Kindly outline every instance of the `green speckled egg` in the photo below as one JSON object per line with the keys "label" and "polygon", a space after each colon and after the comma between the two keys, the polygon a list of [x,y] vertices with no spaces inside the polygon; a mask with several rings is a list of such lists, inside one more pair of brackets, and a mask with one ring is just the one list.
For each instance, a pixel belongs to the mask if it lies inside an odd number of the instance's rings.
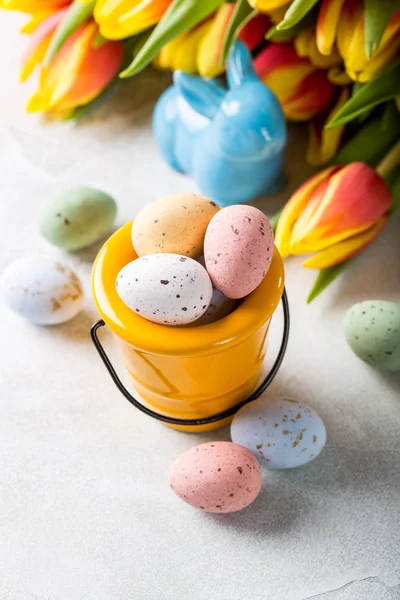
{"label": "green speckled egg", "polygon": [[344,331],[346,339],[351,348],[358,357],[370,365],[378,369],[388,371],[400,371],[400,304],[377,300],[369,300],[353,305],[347,312],[344,319]]}
{"label": "green speckled egg", "polygon": [[100,240],[110,231],[116,217],[117,205],[113,198],[101,191],[87,187],[75,187],[64,190],[45,205],[41,213],[40,222],[40,231],[47,240],[54,245],[65,250],[72,251],[86,247]]}

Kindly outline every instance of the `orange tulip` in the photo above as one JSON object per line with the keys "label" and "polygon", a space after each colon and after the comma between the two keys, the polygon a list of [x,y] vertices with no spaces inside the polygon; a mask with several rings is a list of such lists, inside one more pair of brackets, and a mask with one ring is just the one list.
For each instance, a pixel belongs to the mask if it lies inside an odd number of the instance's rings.
{"label": "orange tulip", "polygon": [[319,173],[304,183],[294,194],[285,206],[278,222],[275,241],[283,257],[293,254],[314,254],[303,263],[304,268],[322,269],[339,264],[359,253],[375,239],[386,223],[391,202],[391,193],[385,182],[375,170],[363,163],[355,162],[343,167],[337,166],[331,167]]}
{"label": "orange tulip", "polygon": [[40,76],[39,88],[28,103],[28,110],[32,112],[54,112],[66,116],[76,108],[87,104],[101,93],[117,74],[121,66],[123,55],[123,47],[121,42],[106,42],[98,47],[93,46],[98,32],[98,26],[93,22],[89,22],[81,27],[65,42],[48,67],[42,69]]}
{"label": "orange tulip", "polygon": [[275,93],[281,104],[286,118],[293,121],[305,121],[327,110],[332,102],[334,94],[334,85],[329,81],[325,72],[314,67],[307,59],[299,57],[291,44],[270,44],[255,58],[254,65],[257,73],[267,86]]}

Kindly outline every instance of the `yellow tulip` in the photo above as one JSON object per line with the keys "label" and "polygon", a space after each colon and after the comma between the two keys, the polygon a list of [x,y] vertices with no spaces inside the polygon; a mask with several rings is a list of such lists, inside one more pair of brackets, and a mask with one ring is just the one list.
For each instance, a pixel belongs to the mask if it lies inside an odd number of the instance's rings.
{"label": "yellow tulip", "polygon": [[159,22],[167,10],[173,0],[98,0],[95,5],[94,16],[99,26],[101,34],[106,38],[112,40],[127,38],[147,29]]}
{"label": "yellow tulip", "polygon": [[318,16],[316,30],[316,42],[319,52],[325,56],[330,55],[336,46],[343,59],[346,72],[353,81],[366,82],[372,79],[389,64],[396,56],[400,48],[400,10],[396,11],[388,24],[378,47],[372,57],[368,58],[365,48],[365,40],[364,23],[365,17],[363,0],[322,0]]}

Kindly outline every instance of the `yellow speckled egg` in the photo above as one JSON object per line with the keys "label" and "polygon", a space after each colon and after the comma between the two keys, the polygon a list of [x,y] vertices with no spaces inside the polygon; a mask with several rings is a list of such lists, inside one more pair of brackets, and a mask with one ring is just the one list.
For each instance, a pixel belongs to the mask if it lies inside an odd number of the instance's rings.
{"label": "yellow speckled egg", "polygon": [[202,253],[205,234],[208,225],[211,219],[219,210],[219,206],[213,201],[208,198],[194,194],[171,194],[152,202],[139,212],[134,221],[132,228],[132,240],[134,248],[139,257],[157,253],[170,253],[183,255],[191,257],[197,257]]}

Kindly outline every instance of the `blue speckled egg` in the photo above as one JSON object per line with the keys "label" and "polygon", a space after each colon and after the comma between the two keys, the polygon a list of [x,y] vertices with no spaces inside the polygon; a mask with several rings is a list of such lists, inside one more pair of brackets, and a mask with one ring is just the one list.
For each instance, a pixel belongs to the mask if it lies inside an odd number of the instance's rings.
{"label": "blue speckled egg", "polygon": [[261,397],[240,409],[233,419],[231,426],[231,437],[233,442],[249,449],[258,458],[259,462],[272,469],[284,469],[297,467],[305,464],[316,458],[322,450],[326,441],[326,431],[324,423],[318,415],[312,408],[293,400],[285,398],[279,398]]}

